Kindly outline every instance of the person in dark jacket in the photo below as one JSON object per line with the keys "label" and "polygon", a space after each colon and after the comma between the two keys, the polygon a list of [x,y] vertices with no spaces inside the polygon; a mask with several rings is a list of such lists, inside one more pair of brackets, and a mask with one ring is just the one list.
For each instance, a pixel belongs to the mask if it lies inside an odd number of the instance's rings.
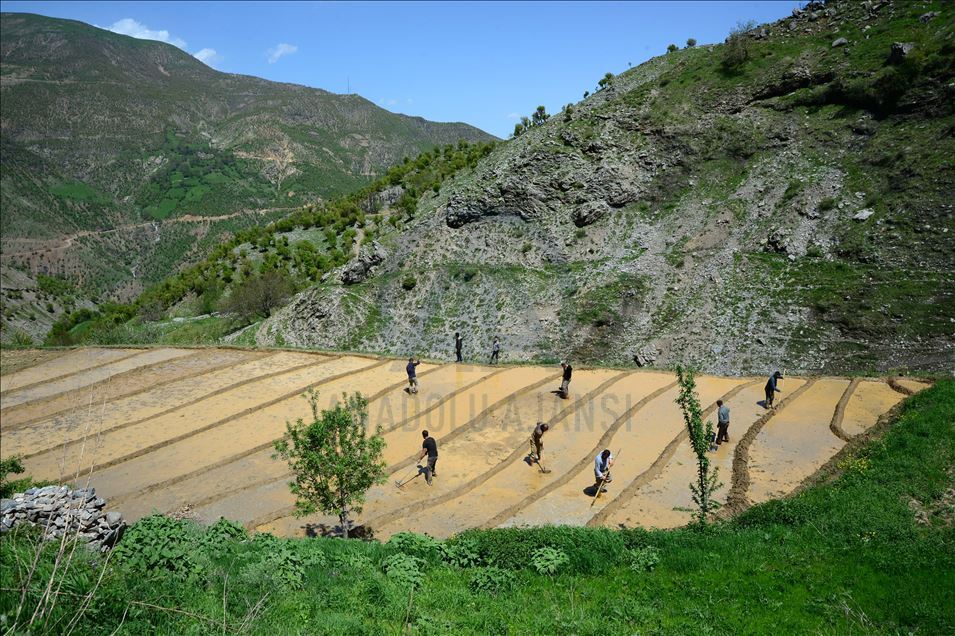
{"label": "person in dark jacket", "polygon": [[427,455],[427,465],[425,469],[425,479],[429,486],[432,485],[432,479],[436,474],[435,470],[438,454],[436,440],[430,436],[428,430],[423,430],[422,433],[423,440],[421,453],[418,458],[419,461]]}
{"label": "person in dark jacket", "polygon": [[495,338],[494,342],[490,362],[492,364],[499,362],[500,346],[499,340]]}
{"label": "person in dark jacket", "polygon": [[455,334],[455,342],[456,362],[463,362],[462,355],[463,339],[458,331]]}
{"label": "person in dark jacket", "polygon": [[418,380],[416,376],[416,368],[420,363],[420,361],[412,357],[410,358],[406,367],[406,371],[408,376],[409,386],[409,393],[416,394],[418,393]]}
{"label": "person in dark jacket", "polygon": [[572,376],[573,369],[569,362],[565,361],[561,361],[561,366],[563,370],[562,380],[559,391],[560,398],[568,399],[569,390],[569,386]]}
{"label": "person in dark jacket", "polygon": [[765,387],[765,400],[764,404],[767,409],[773,408],[775,393],[777,392],[781,392],[777,385],[778,380],[783,379],[783,375],[777,370],[769,378]]}

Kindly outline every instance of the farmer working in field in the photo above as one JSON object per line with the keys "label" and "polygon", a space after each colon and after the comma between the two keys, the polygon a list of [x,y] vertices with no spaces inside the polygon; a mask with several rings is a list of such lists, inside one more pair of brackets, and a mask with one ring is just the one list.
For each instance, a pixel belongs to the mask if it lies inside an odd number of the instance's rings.
{"label": "farmer working in field", "polygon": [[559,395],[564,399],[567,399],[569,394],[569,384],[571,380],[573,369],[569,362],[565,361],[560,362],[563,372],[562,380],[559,391]]}
{"label": "farmer working in field", "polygon": [[595,488],[597,494],[607,491],[606,484],[612,481],[610,470],[614,462],[613,455],[609,449],[605,449],[595,458]]}
{"label": "farmer working in field", "polygon": [[420,363],[420,361],[412,357],[410,357],[406,368],[409,384],[409,393],[416,394],[418,393],[418,380],[416,376],[416,368]]}
{"label": "farmer working in field", "polygon": [[783,379],[783,375],[777,370],[769,378],[765,388],[765,408],[769,409],[773,408],[775,393],[777,392],[781,392],[777,385],[778,380]]}
{"label": "farmer working in field", "polygon": [[531,448],[531,457],[532,461],[540,462],[542,458],[542,453],[543,445],[542,440],[543,434],[549,430],[549,425],[539,421],[536,425],[530,438]]}
{"label": "farmer working in field", "polygon": [[429,486],[432,485],[432,478],[436,475],[435,468],[438,455],[436,440],[430,436],[428,430],[422,430],[422,436],[424,439],[421,452],[418,458],[419,462],[426,454],[428,458],[425,470],[425,478]]}
{"label": "farmer working in field", "polygon": [[715,442],[718,446],[723,441],[729,442],[728,431],[730,417],[730,409],[726,406],[724,404],[722,400],[717,400],[718,412],[718,430]]}
{"label": "farmer working in field", "polygon": [[500,345],[499,341],[496,337],[494,341],[490,362],[492,364],[499,362]]}
{"label": "farmer working in field", "polygon": [[456,362],[460,363],[463,361],[462,356],[463,339],[458,331],[455,334],[455,342]]}

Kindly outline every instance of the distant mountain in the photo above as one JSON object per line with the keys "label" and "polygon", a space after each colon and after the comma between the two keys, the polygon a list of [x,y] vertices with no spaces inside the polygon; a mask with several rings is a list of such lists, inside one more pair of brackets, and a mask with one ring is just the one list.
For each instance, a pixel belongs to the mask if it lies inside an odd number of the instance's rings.
{"label": "distant mountain", "polygon": [[404,157],[461,140],[486,141],[492,136],[463,123],[437,123],[385,111],[358,95],[337,95],[319,89],[218,72],[172,45],[123,36],[79,22],[18,13],[0,15],[0,66],[2,193],[2,262],[38,273],[51,273],[77,281],[85,292],[126,298],[201,256],[231,232],[280,217],[304,204],[357,189]]}

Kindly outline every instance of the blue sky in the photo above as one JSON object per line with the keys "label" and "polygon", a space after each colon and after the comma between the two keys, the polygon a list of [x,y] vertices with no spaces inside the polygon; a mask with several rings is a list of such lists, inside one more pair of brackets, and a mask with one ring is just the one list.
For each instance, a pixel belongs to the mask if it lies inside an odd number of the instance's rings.
{"label": "blue sky", "polygon": [[800,2],[787,0],[774,2],[418,2],[272,3],[180,2],[0,2],[3,11],[21,11],[74,19],[130,34],[168,41],[223,71],[312,86],[342,94],[350,89],[387,109],[439,121],[464,121],[501,137],[509,135],[518,116],[530,113],[541,103],[554,113],[564,104],[577,101],[608,71],[616,73],[664,52],[670,42],[682,47],[689,36],[701,44],[721,42],[738,21],[769,22],[788,15]]}

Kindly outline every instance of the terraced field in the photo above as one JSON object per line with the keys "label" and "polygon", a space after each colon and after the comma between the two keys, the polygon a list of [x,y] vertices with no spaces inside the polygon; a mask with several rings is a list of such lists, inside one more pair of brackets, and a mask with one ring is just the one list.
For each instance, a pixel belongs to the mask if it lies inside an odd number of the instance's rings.
{"label": "terraced field", "polygon": [[[331,517],[293,518],[287,465],[272,457],[272,442],[284,433],[285,422],[309,415],[303,392],[314,387],[324,408],[348,392],[359,391],[368,398],[371,421],[383,427],[390,481],[371,490],[360,522],[380,539],[405,529],[443,537],[466,528],[549,524],[673,527],[689,522],[694,460],[675,398],[678,392],[674,375],[660,371],[576,370],[567,401],[557,398],[558,367],[492,367],[464,364],[421,364],[419,395],[405,393],[404,361],[364,356],[275,351],[156,348],[151,349],[81,349],[57,352],[3,352],[0,379],[0,453],[24,455],[28,472],[36,478],[93,484],[112,506],[134,520],[155,511],[173,512],[187,505],[200,520],[212,522],[223,515],[260,530],[288,536],[324,532],[335,523]],[[908,394],[928,386],[910,379],[785,378],[775,411],[762,406],[764,378],[704,377],[698,378],[698,393],[708,416],[715,414],[715,401],[722,398],[731,409],[730,441],[711,454],[724,485],[717,497],[740,507],[789,493]],[[438,474],[430,488],[420,475],[398,490],[393,481],[416,475],[422,428],[430,430],[439,443]],[[605,447],[618,455],[609,491],[592,504],[594,456]],[[550,422],[541,466],[529,462],[529,433],[538,420]]]}

